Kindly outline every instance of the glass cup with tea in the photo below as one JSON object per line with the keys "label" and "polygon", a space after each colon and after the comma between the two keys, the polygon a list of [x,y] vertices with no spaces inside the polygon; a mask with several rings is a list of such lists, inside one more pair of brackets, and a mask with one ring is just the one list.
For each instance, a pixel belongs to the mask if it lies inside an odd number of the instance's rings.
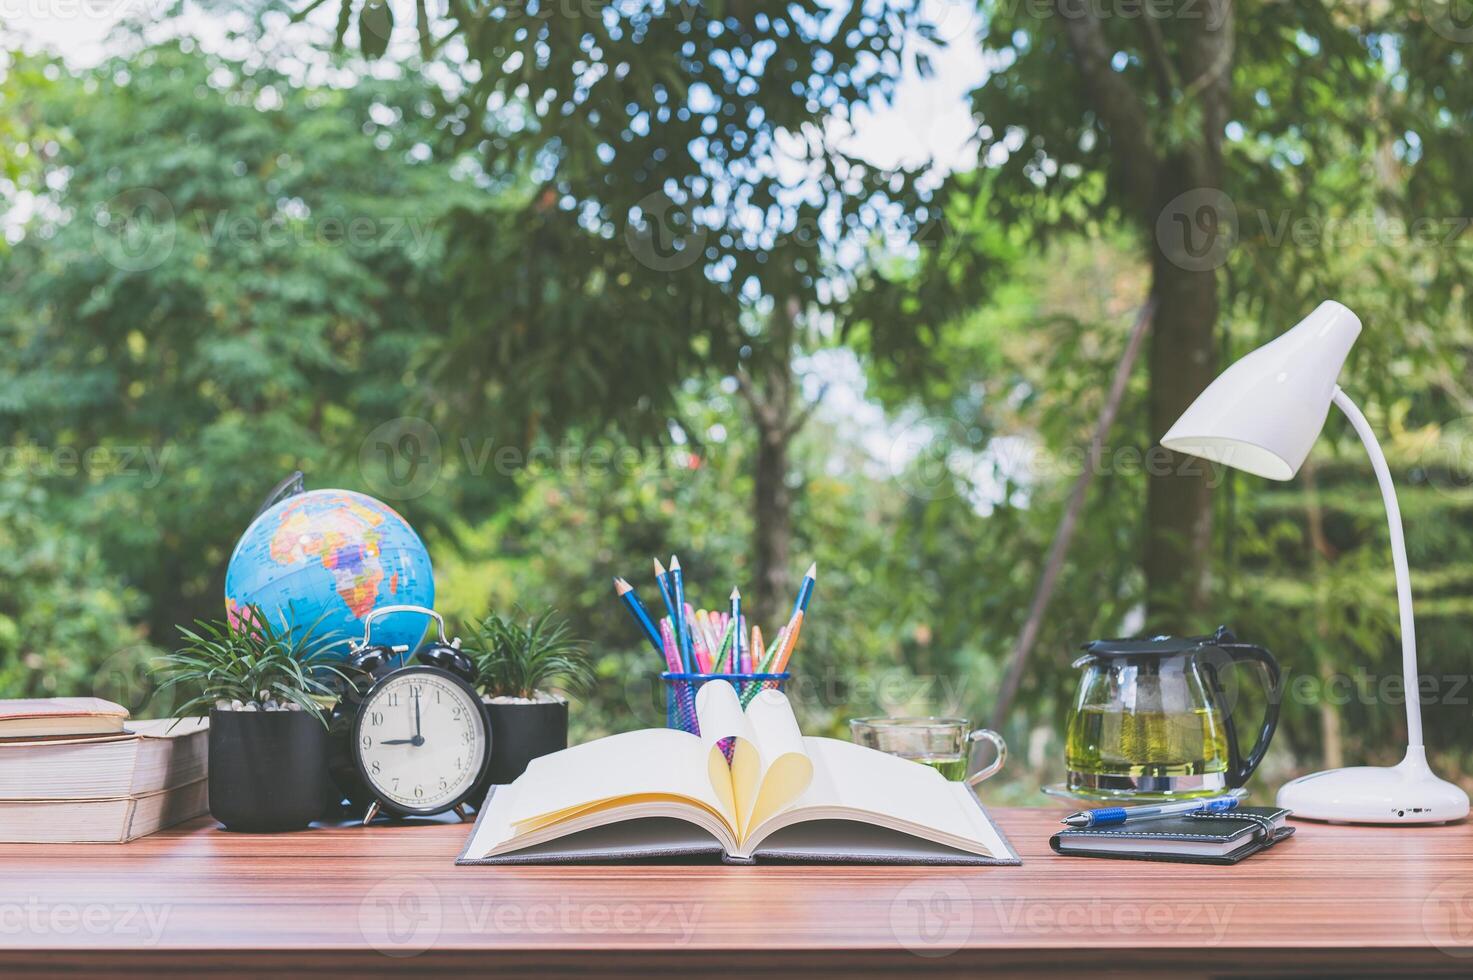
{"label": "glass cup with tea", "polygon": [[[1007,753],[1005,742],[999,734],[989,729],[973,729],[967,719],[936,717],[870,717],[850,720],[852,739],[857,744],[925,764],[937,770],[945,778],[952,781],[964,780],[974,787],[1000,770],[1005,762]],[[991,742],[995,750],[995,759],[985,767],[969,772],[971,749],[979,741]]]}

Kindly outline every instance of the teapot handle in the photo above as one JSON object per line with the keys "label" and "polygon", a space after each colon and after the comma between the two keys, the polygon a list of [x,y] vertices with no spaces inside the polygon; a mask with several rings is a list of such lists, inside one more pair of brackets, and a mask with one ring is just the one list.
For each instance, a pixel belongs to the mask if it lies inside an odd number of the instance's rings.
{"label": "teapot handle", "polygon": [[[1262,761],[1277,726],[1280,707],[1281,670],[1276,660],[1264,647],[1236,642],[1218,642],[1215,646],[1226,654],[1234,665],[1245,663],[1257,663],[1264,669],[1267,682],[1265,687],[1266,703],[1264,715],[1256,742],[1245,759],[1241,759],[1230,709],[1225,715],[1225,726],[1228,739],[1231,771],[1227,774],[1230,789],[1243,786]],[[1223,693],[1214,675],[1214,685],[1219,696]]]}

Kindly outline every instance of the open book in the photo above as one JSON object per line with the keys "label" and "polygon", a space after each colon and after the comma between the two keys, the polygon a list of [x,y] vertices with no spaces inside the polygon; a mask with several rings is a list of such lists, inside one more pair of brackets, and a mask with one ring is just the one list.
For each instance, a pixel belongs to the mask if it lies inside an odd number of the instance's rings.
{"label": "open book", "polygon": [[[1018,858],[966,783],[951,783],[927,766],[838,740],[802,736],[785,694],[762,691],[744,713],[734,690],[726,681],[711,681],[701,688],[695,702],[701,735],[670,729],[649,729],[610,736],[536,759],[514,783],[492,788],[458,863],[556,863],[709,856],[735,863],[769,860],[825,862],[945,864],[1018,864]],[[730,763],[719,743],[732,738]]]}

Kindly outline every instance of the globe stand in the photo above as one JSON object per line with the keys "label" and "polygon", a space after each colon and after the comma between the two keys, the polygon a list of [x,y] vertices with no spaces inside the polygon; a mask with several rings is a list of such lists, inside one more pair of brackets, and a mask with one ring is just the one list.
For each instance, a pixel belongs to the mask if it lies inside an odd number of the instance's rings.
{"label": "globe stand", "polygon": [[282,500],[305,492],[305,480],[304,473],[298,470],[283,479],[272,489],[254,515],[253,520]]}

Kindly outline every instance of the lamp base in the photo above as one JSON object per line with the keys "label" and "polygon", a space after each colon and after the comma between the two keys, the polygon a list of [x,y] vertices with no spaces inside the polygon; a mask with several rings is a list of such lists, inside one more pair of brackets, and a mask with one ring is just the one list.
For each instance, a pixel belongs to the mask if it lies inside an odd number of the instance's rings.
{"label": "lamp base", "polygon": [[1282,786],[1277,796],[1277,806],[1289,809],[1295,818],[1351,823],[1420,824],[1448,822],[1464,818],[1470,813],[1469,797],[1461,788],[1434,775],[1427,764],[1423,747],[1413,746],[1399,765],[1391,767],[1353,767],[1322,771],[1297,778]]}

